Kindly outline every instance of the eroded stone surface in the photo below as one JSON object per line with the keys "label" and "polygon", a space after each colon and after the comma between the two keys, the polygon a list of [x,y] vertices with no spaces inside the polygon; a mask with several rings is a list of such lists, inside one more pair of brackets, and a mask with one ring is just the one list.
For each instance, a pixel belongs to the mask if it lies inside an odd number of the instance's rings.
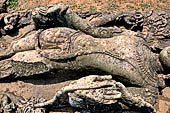
{"label": "eroded stone surface", "polygon": [[[136,85],[141,87],[140,91],[134,90],[137,92],[147,101],[153,103],[157,97],[158,91],[157,87],[159,86],[159,78],[155,75],[161,71],[162,71],[162,67],[158,57],[158,53],[154,53],[150,47],[145,39],[148,35],[138,33],[126,30],[116,33],[116,36],[109,39],[100,35],[101,37],[107,39],[98,39],[91,36],[94,36],[90,29],[87,33],[86,30],[90,24],[85,24],[85,29],[83,28],[84,24],[77,25],[75,22],[83,22],[80,17],[73,12],[68,10],[68,16],[66,13],[66,21],[69,21],[67,26],[74,25],[72,26],[90,35],[87,35],[79,31],[77,31],[67,28],[53,28],[46,30],[42,32],[35,32],[30,35],[20,37],[11,43],[9,43],[9,46],[6,45],[5,51],[0,53],[1,65],[1,70],[0,74],[1,78],[10,77],[18,78],[23,77],[42,74],[51,73],[51,70],[58,71],[62,71],[67,73],[71,70],[72,71],[86,70],[87,71],[91,70],[100,73],[99,70],[107,73],[111,73],[114,77],[122,82],[126,83],[131,86]],[[63,12],[67,10],[67,7],[63,8],[52,6],[45,9],[41,8],[41,12],[45,11],[43,15],[54,13],[58,10],[57,14],[60,18],[56,21],[63,22],[62,17]],[[103,89],[99,90],[93,90],[89,91],[89,95],[94,96]],[[125,19],[127,23],[131,25],[130,20],[134,16],[132,12],[128,21],[129,14]],[[76,94],[86,94],[88,91],[75,91],[75,94],[72,95],[73,99]],[[100,101],[105,102],[100,98],[92,98],[96,101]],[[86,84],[79,84],[78,86],[85,87]],[[158,16],[157,11],[152,17]],[[155,24],[157,26],[162,20]],[[168,21],[169,16],[165,15]],[[155,32],[162,30],[162,27]],[[36,30],[33,26],[31,30]],[[92,27],[92,32],[95,29],[97,29]],[[43,22],[43,19],[48,19],[44,17],[41,21]],[[103,32],[105,36],[108,33]],[[136,100],[132,98],[135,104]],[[161,11],[160,15],[164,15]],[[165,37],[169,35],[168,32]],[[8,15],[7,17],[13,17]],[[149,35],[149,36],[153,37],[153,35]],[[89,62],[90,60],[95,62]],[[15,20],[13,23],[16,24]],[[77,16],[79,18],[76,20]],[[94,92],[94,95],[91,94]],[[113,93],[115,93],[113,89]],[[164,29],[164,23],[163,26]]]}

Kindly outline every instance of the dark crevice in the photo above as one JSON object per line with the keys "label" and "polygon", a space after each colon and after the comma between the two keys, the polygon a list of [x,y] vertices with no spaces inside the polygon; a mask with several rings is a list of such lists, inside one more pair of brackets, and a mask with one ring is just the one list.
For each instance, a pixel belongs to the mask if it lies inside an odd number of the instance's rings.
{"label": "dark crevice", "polygon": [[15,74],[11,74],[10,76],[3,78],[0,79],[0,83],[8,83],[15,82],[19,79],[17,79]]}
{"label": "dark crevice", "polygon": [[126,20],[121,19],[123,20],[115,21],[116,20],[112,21],[111,21],[103,25],[99,26],[100,27],[107,27],[114,26],[121,27],[121,26],[126,28],[127,29],[134,31],[142,31],[143,30],[143,26],[139,25],[137,25],[132,28],[133,25],[127,24],[128,23],[124,21]]}
{"label": "dark crevice", "polygon": [[4,56],[0,56],[0,61],[9,59],[14,55],[16,54],[14,53],[9,55]]}
{"label": "dark crevice", "polygon": [[165,79],[165,85],[169,87],[170,87],[170,79]]}
{"label": "dark crevice", "polygon": [[160,52],[163,50],[160,48],[154,47],[156,48],[151,48],[151,50],[153,53],[160,54]]}
{"label": "dark crevice", "polygon": [[[4,18],[5,17],[3,17],[0,22],[0,29],[2,30],[5,25],[4,20],[3,22]],[[3,34],[1,30],[0,33],[0,38],[1,38]]]}
{"label": "dark crevice", "polygon": [[[101,15],[102,13],[103,12],[90,11],[87,11],[83,12],[74,12],[83,19],[85,19],[93,15]],[[108,11],[107,13],[109,13]]]}

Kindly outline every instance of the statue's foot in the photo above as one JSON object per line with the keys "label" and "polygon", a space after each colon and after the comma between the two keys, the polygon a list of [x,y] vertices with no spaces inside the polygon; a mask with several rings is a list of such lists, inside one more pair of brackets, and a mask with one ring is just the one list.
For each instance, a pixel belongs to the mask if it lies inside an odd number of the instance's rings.
{"label": "statue's foot", "polygon": [[96,75],[92,75],[90,76],[81,78],[81,79],[73,81],[69,85],[64,88],[62,88],[66,91],[70,90],[71,89],[74,91],[68,93],[69,98],[69,102],[71,106],[76,107],[78,107],[78,105],[81,109],[81,103],[83,107],[85,104],[90,105],[109,104],[113,104],[117,102],[122,96],[122,93],[118,91],[115,85],[115,81],[113,80],[111,75],[101,76]]}
{"label": "statue's foot", "polygon": [[68,94],[69,98],[69,102],[71,106],[75,107],[79,107],[82,108],[83,106],[90,105],[97,105],[102,104],[104,105],[109,104],[114,104],[118,101],[120,101],[130,106],[134,106],[138,108],[143,108],[148,109],[148,111],[154,112],[155,110],[153,106],[149,103],[145,101],[140,96],[136,96],[132,95],[122,83],[112,80],[112,76],[110,75],[104,76],[93,75],[85,77],[84,77],[78,80],[76,80],[72,82],[67,86],[63,88],[59,91],[56,94],[53,98],[53,99],[47,101],[43,103],[39,103],[34,105],[35,109],[37,107],[43,107],[49,105],[51,105],[59,101],[57,100],[62,97],[63,94]]}
{"label": "statue's foot", "polygon": [[112,76],[110,75],[104,76],[92,75],[90,76],[81,78],[81,79],[73,81],[67,86],[63,88],[65,92],[66,91],[71,91],[72,88],[72,92],[68,92],[69,98],[69,103],[74,107],[79,106],[81,109],[81,106],[88,105],[95,105],[104,104],[102,105],[109,104],[113,104],[121,100],[121,102],[122,102],[129,106],[129,107],[134,106],[140,109],[144,109],[147,111],[151,112],[155,112],[155,110],[153,106],[138,95],[135,95],[129,92],[128,90],[122,83],[112,80]]}
{"label": "statue's foot", "polygon": [[[108,104],[117,102],[117,99],[121,98],[121,93],[113,89],[116,88],[113,83],[116,81],[112,80],[112,75],[106,76],[102,76],[92,75],[90,76],[84,77],[78,80],[73,81],[67,86],[63,88],[55,94],[55,96],[50,100],[43,103],[35,104],[34,107],[43,107],[45,106],[54,104],[57,100],[58,101],[57,99],[61,98],[62,95],[67,94],[69,93],[70,97],[70,98],[74,96],[74,94],[71,97],[72,93],[79,94],[82,94],[80,95],[85,97],[83,98],[91,98],[91,100],[97,101],[99,103],[103,103]],[[97,95],[101,93],[103,93],[99,96]],[[88,95],[85,93],[89,93]]]}

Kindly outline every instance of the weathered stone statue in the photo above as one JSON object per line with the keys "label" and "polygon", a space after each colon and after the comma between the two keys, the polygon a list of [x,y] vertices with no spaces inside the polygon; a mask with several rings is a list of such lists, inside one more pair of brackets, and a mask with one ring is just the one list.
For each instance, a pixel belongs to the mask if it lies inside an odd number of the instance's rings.
{"label": "weathered stone statue", "polygon": [[[87,76],[71,83],[56,93],[53,99],[46,101],[28,101],[21,99],[24,106],[19,106],[16,101],[10,106],[15,104],[22,109],[21,111],[25,113],[25,109],[29,108],[29,112],[38,112],[32,109],[43,108],[39,111],[45,112],[45,108],[41,107],[47,107],[55,103],[59,106],[63,103],[59,100],[64,96],[65,99],[71,106],[85,109],[90,112],[95,112],[95,109],[88,109],[88,106],[110,106],[111,109],[116,104],[122,103],[130,108],[136,106],[139,110],[144,109],[148,112],[155,112],[153,105],[155,102],[159,93],[158,88],[165,86],[164,79],[156,75],[166,71],[166,69],[170,66],[168,62],[169,60],[169,44],[166,38],[170,36],[169,29],[170,26],[168,22],[170,17],[170,12],[151,12],[149,16],[144,13],[135,12],[107,13],[101,13],[102,16],[93,20],[89,23],[84,21],[81,17],[81,15],[74,12],[67,6],[63,4],[58,4],[53,6],[38,8],[33,12],[32,12],[35,25],[32,25],[31,33],[29,33],[10,41],[0,52],[0,79],[20,78],[23,77],[40,75],[54,71],[57,76],[66,73],[84,73],[80,76]],[[161,17],[157,21],[159,23],[150,23],[151,20],[155,21],[156,17]],[[110,22],[112,22],[116,25],[113,27],[106,25]],[[124,22],[123,26],[128,28],[127,29],[119,27],[121,25],[120,21]],[[3,93],[8,96],[6,97],[12,98],[5,93]],[[13,25],[10,24],[11,29]],[[63,27],[56,27],[58,26],[65,26]],[[1,101],[4,103],[5,99]],[[2,106],[5,107],[6,103]]]}

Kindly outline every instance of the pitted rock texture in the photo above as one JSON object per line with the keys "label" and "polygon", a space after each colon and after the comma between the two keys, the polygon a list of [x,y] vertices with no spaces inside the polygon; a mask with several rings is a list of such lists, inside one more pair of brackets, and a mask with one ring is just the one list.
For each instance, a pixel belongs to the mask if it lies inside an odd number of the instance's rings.
{"label": "pitted rock texture", "polygon": [[[60,76],[57,80],[56,78],[54,80],[53,76],[54,77],[56,77],[55,71],[53,72],[48,73],[49,69],[53,69],[53,67],[51,67],[55,65],[51,64],[47,65],[47,68],[44,64],[46,64],[50,61],[44,61],[44,57],[50,60],[61,60],[64,58],[69,57],[73,58],[75,54],[76,57],[80,55],[88,54],[91,52],[83,53],[85,52],[79,53],[77,53],[70,56],[66,55],[67,56],[58,56],[60,55],[49,56],[43,53],[41,53],[42,51],[36,51],[33,49],[37,49],[36,42],[36,40],[29,38],[29,39],[33,40],[34,43],[30,43],[29,45],[29,40],[26,39],[25,41],[28,41],[28,48],[21,48],[26,45],[26,43],[24,44],[17,41],[13,43],[11,47],[12,49],[7,49],[10,50],[5,53],[11,53],[6,55],[8,56],[6,57],[13,57],[9,60],[12,60],[12,62],[7,62],[7,67],[1,67],[4,77],[6,77],[10,74],[13,74],[21,77],[21,81],[24,81],[23,84],[27,81],[26,83],[27,84],[26,87],[23,86],[19,87],[19,89],[22,87],[23,90],[26,90],[23,88],[30,89],[32,90],[25,91],[23,95],[25,96],[30,95],[36,95],[41,97],[43,97],[45,94],[48,99],[48,95],[47,92],[40,88],[48,87],[44,90],[52,91],[54,95],[53,88],[55,87],[49,88],[48,86],[52,87],[51,86],[51,84],[53,84],[52,86],[57,83],[57,86],[61,86],[59,85],[61,84],[58,85],[58,82],[63,81],[65,78],[69,79],[69,77],[67,76],[61,76],[63,77],[61,81],[61,79]],[[24,76],[28,74],[30,74],[31,75],[32,73],[31,71],[27,72],[27,68],[31,69],[33,71],[33,74],[36,74],[34,70],[35,68],[35,71],[37,66],[34,67],[34,69],[32,64],[26,65],[23,63],[22,62],[32,63],[35,62],[43,62],[42,65],[40,64],[38,68],[43,68],[43,69],[43,71],[41,71],[40,69],[37,74],[42,73],[46,73],[42,75],[44,76],[41,75],[32,76],[35,77],[37,80],[35,82],[31,77],[27,80],[24,80],[24,78],[22,78],[22,74]],[[63,40],[58,40],[60,41],[54,40],[56,38],[50,37],[54,39],[45,39],[40,36],[40,41],[43,46],[42,45],[43,50],[49,48],[52,44],[52,48],[56,48],[56,45],[52,42],[56,42],[60,45],[62,42],[63,44]],[[12,44],[8,40],[12,40],[10,39],[4,40],[3,38],[1,39],[8,44],[1,44],[2,48],[0,58],[2,54],[3,56],[4,54],[4,50],[9,47],[8,45]],[[18,69],[18,72],[15,73],[15,72],[10,71],[10,69],[11,64],[16,68],[14,69]],[[141,66],[144,65],[149,65],[146,63],[142,64],[142,65],[139,63],[139,67],[144,70],[144,74],[149,73]],[[57,51],[53,50],[44,50],[45,53],[52,53],[51,55]],[[157,45],[161,44],[160,45],[161,50],[163,48],[167,45],[161,42]],[[10,86],[9,83],[5,83],[7,85],[3,86],[3,83],[1,84],[4,89],[7,87],[10,87]],[[58,47],[59,51],[56,52],[58,52],[64,48],[61,46]],[[22,93],[18,91],[18,87],[15,92],[19,92],[18,95],[22,94]],[[22,71],[24,70],[20,67],[24,67],[27,66],[25,71]],[[36,90],[38,91],[31,94],[28,92],[34,92],[32,91]],[[160,106],[159,108],[160,110],[158,111],[163,112],[162,108]],[[140,49],[138,54],[140,55],[142,54],[141,50]],[[156,44],[153,48],[154,49],[158,47]],[[41,80],[37,79],[37,78],[41,77],[40,76],[42,77],[42,80]],[[19,41],[24,42],[24,38],[22,37],[23,39]],[[141,62],[140,60],[141,60],[139,56],[138,62]],[[30,85],[33,85],[32,88],[28,87]],[[164,99],[160,98],[159,99],[164,101],[166,101]],[[47,2],[51,3],[54,1],[49,1]],[[47,78],[49,77],[52,77],[53,78],[52,79]],[[15,84],[15,81],[11,83],[10,84],[14,83],[13,85]],[[32,58],[30,57],[29,56],[29,55],[33,56]],[[43,82],[41,82],[44,80],[43,79],[47,79]],[[35,29],[31,27],[31,30]],[[16,37],[16,40],[18,40],[18,37]],[[21,66],[15,66],[19,64]],[[168,108],[166,105],[166,111]],[[142,48],[142,50],[145,49],[147,48]],[[157,42],[153,41],[154,42],[157,44]],[[42,84],[44,85],[42,87],[41,83]],[[55,57],[59,57],[58,59]],[[38,87],[36,87],[37,85],[38,83]],[[167,104],[165,104],[168,105],[169,104],[166,102]],[[31,49],[28,51],[26,50]],[[85,40],[84,40],[85,42],[87,41]],[[71,46],[69,45],[68,45],[69,47]],[[153,66],[152,64],[151,68]],[[154,72],[153,69],[152,72]],[[14,87],[12,86],[12,87],[13,89]],[[42,93],[42,94],[39,93],[43,92]],[[164,91],[163,95],[165,93]],[[161,103],[160,100],[159,103]],[[33,34],[35,33],[30,33]],[[44,66],[45,68],[42,67]],[[9,71],[5,71],[8,70],[9,70]],[[45,72],[42,72],[44,71],[45,70]],[[21,68],[21,72],[20,70]],[[49,84],[50,82],[50,86]]]}

